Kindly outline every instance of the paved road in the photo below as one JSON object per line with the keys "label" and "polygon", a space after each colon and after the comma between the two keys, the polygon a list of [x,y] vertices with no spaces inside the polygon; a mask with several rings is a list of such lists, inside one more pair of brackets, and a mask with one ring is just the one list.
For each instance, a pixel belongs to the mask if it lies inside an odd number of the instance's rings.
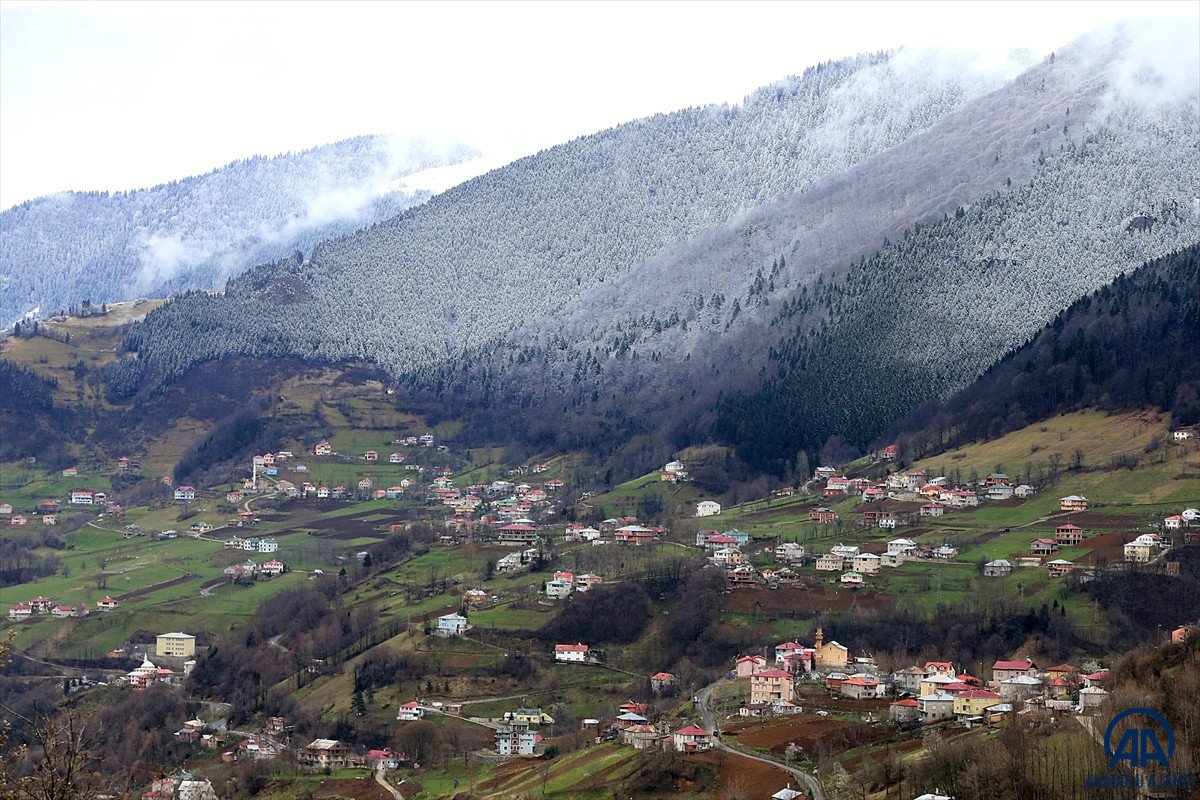
{"label": "paved road", "polygon": [[[721,738],[713,736],[713,742],[715,747],[739,756],[775,766],[791,774],[805,787],[812,800],[825,800],[821,785],[814,776],[797,768],[792,767],[774,758],[748,752],[740,748],[730,746]],[[703,727],[715,732],[718,728],[711,706],[711,695],[716,684],[711,684],[698,693],[698,705]]]}

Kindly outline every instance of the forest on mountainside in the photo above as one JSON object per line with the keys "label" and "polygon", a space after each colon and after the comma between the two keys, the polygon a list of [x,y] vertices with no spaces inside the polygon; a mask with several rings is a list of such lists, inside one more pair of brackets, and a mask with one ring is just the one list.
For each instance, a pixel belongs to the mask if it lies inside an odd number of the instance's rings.
{"label": "forest on mountainside", "polygon": [[1192,246],[1144,265],[1070,305],[1024,345],[1009,352],[974,383],[943,403],[931,402],[904,420],[886,438],[898,438],[908,458],[915,459],[974,441],[996,438],[1041,419],[1087,407],[1109,411],[1150,408],[1171,412],[1173,426],[1200,424],[1200,273],[1200,246]]}
{"label": "forest on mountainside", "polygon": [[361,136],[295,153],[242,159],[202,175],[180,179],[149,188],[122,192],[66,192],[27,201],[0,213],[0,323],[7,324],[38,307],[43,318],[91,299],[96,304],[147,296],[162,296],[190,289],[217,289],[229,278],[256,264],[276,260],[298,249],[306,253],[323,240],[349,233],[371,223],[394,216],[431,196],[428,191],[404,188],[402,178],[413,173],[474,157],[475,153],[461,144],[409,141],[393,137]]}
{"label": "forest on mountainside", "polygon": [[461,184],[398,217],[319,246],[302,264],[286,258],[251,270],[228,283],[223,298],[196,293],[175,300],[149,316],[127,343],[144,360],[159,365],[161,380],[171,380],[196,363],[230,354],[371,360],[394,375],[427,368],[489,344],[526,321],[546,315],[590,287],[771,198],[810,187],[908,139],[1001,84],[1003,75],[988,67],[920,52],[864,55],[820,65],[750,95],[742,105],[693,108],[638,120],[557,146]]}

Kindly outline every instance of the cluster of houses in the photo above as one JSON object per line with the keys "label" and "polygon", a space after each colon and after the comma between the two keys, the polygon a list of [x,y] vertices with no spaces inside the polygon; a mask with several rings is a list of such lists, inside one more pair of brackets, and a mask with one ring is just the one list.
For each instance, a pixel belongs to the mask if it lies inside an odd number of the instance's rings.
{"label": "cluster of houses", "polygon": [[14,507],[8,503],[0,503],[0,523],[15,527],[25,527],[32,521],[39,522],[44,525],[56,525],[58,521],[59,504],[56,500],[48,499],[40,502],[36,508],[30,513],[17,513]]}
{"label": "cluster of houses", "polygon": [[568,571],[555,571],[552,580],[545,582],[544,591],[547,598],[555,600],[565,599],[574,591],[585,592],[594,586],[603,582],[602,576],[591,573],[575,574]]}
{"label": "cluster of houses", "polygon": [[[8,611],[8,618],[12,621],[22,621],[45,616],[57,618],[76,618],[85,616],[91,613],[87,605],[82,603],[74,605],[64,604],[57,604],[49,598],[39,596],[26,603],[21,602],[11,605]],[[121,605],[118,601],[110,597],[106,597],[96,602],[96,610],[105,612],[114,610]]]}
{"label": "cluster of houses", "polygon": [[[191,773],[185,772],[174,776],[159,778],[152,782],[149,790],[140,795],[142,800],[219,800],[219,796],[209,780],[202,778],[195,778]],[[189,724],[200,721],[193,719]]]}
{"label": "cluster of houses", "polygon": [[223,570],[223,574],[232,581],[242,582],[273,578],[283,574],[286,570],[285,564],[276,558],[259,564],[248,559],[245,563],[230,565]]}
{"label": "cluster of houses", "polygon": [[339,740],[317,739],[297,751],[297,759],[300,765],[314,771],[343,769],[349,767],[355,767],[373,769],[395,769],[408,760],[404,755],[388,749],[369,750],[365,753]]}
{"label": "cluster of houses", "polygon": [[[954,719],[969,725],[998,721],[1030,704],[1058,710],[1085,713],[1102,705],[1109,695],[1103,686],[1109,671],[1101,669],[1089,673],[1067,664],[1040,669],[1031,658],[994,661],[989,681],[955,669],[951,662],[931,661],[882,675],[873,659],[866,657],[851,658],[846,647],[836,642],[825,642],[819,628],[812,647],[789,641],[775,646],[773,661],[760,654],[741,656],[727,677],[750,678],[749,700],[738,712],[745,717],[796,713],[796,688],[799,681],[820,682],[831,695],[857,700],[896,697],[889,707],[889,716],[895,722],[931,723]],[[1180,640],[1186,639],[1187,628],[1180,628]]]}
{"label": "cluster of houses", "polygon": [[254,537],[243,539],[235,535],[224,542],[223,549],[230,549],[267,554],[277,552],[279,548],[278,541],[272,538],[254,538]]}

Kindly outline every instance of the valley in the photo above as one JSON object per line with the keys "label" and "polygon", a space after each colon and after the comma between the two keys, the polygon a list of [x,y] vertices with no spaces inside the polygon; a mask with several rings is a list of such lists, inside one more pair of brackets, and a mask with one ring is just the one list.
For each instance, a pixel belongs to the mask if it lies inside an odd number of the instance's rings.
{"label": "valley", "polygon": [[[54,569],[0,588],[7,608],[41,598],[87,616],[36,614],[7,623],[23,686],[45,685],[43,675],[121,683],[143,655],[181,667],[143,691],[181,692],[191,707],[226,703],[207,729],[217,748],[180,748],[170,727],[149,736],[213,781],[252,780],[271,796],[334,796],[358,782],[373,752],[404,754],[388,778],[406,798],[507,797],[530,791],[565,798],[596,796],[615,784],[651,794],[666,783],[697,797],[766,796],[790,783],[782,761],[792,762],[827,792],[842,782],[879,789],[927,768],[928,734],[884,721],[895,696],[868,702],[831,691],[824,668],[798,673],[793,702],[799,710],[778,717],[751,700],[753,676],[730,678],[737,658],[793,642],[835,637],[880,675],[896,673],[914,660],[952,660],[963,674],[986,678],[991,662],[1022,651],[1045,663],[1067,660],[1112,668],[1133,642],[1151,644],[1193,615],[1169,577],[1152,605],[1091,585],[1121,583],[1127,545],[1200,499],[1200,449],[1174,439],[1169,416],[1149,409],[1115,414],[1083,411],[1052,417],[991,441],[965,445],[900,467],[878,452],[720,506],[717,516],[697,517],[697,504],[715,496],[702,487],[733,458],[728,448],[684,448],[666,468],[605,488],[580,452],[519,453],[511,447],[465,446],[461,421],[405,410],[370,370],[334,365],[293,370],[252,367],[272,442],[252,439],[219,463],[196,457],[198,443],[219,438],[221,410],[244,407],[246,397],[215,379],[248,366],[224,363],[196,384],[214,393],[203,403],[186,391],[152,400],[146,414],[175,421],[155,434],[89,386],[87,375],[113,361],[118,330],[92,318],[64,321],[31,338],[8,339],[2,356],[58,383],[55,399],[72,405],[89,432],[115,424],[104,440],[138,442],[136,448],[99,450],[86,440],[64,445],[61,469],[26,459],[4,465],[0,502],[28,520],[17,535]],[[685,729],[689,721],[720,728],[730,748],[671,757],[641,750],[638,724],[657,732]],[[536,707],[554,721],[536,726],[541,761],[497,761],[495,741],[509,714]],[[304,761],[307,742],[324,737],[350,743],[341,765],[316,781],[284,764]],[[195,635],[198,655],[190,667],[152,654],[154,636],[170,630]],[[242,744],[266,737],[274,718],[286,720],[278,757],[247,757]],[[1054,538],[1069,523],[1081,529],[1079,541],[1034,558],[1029,543]],[[979,747],[989,732],[938,727],[948,747]],[[565,641],[590,645],[585,663],[562,663],[555,648]],[[270,652],[276,663],[255,668],[267,684],[247,693],[245,669]],[[316,615],[301,629],[275,615],[286,608],[311,608]],[[460,635],[438,637],[442,620],[459,613],[470,627]],[[81,491],[109,494],[108,505],[72,506],[69,498]],[[129,688],[82,688],[119,708]],[[187,454],[195,461],[195,488],[172,479]],[[1008,499],[989,499],[986,479],[1004,472]],[[978,504],[954,508],[953,487],[975,487]],[[1185,556],[1180,576],[1200,565],[1182,539],[1167,553]],[[943,476],[916,493],[903,481],[914,475]],[[53,526],[34,511],[51,498],[58,505]],[[833,571],[821,559],[837,546],[849,554]],[[1062,511],[1068,496],[1088,497],[1087,511]],[[712,689],[711,713],[686,701]],[[1016,484],[1038,487],[1028,498],[1011,496]],[[621,723],[624,706],[649,722]],[[1046,564],[1059,559],[1071,565],[1064,578]],[[661,672],[670,672],[670,688],[651,688]],[[1079,735],[1055,726],[1046,741]],[[994,577],[984,567],[1002,561],[1012,566]],[[1138,570],[1154,575],[1166,561],[1156,559]],[[396,720],[415,702],[415,721]],[[565,600],[547,596],[565,581]],[[780,760],[775,768],[743,753]],[[905,555],[878,567],[899,546]]]}

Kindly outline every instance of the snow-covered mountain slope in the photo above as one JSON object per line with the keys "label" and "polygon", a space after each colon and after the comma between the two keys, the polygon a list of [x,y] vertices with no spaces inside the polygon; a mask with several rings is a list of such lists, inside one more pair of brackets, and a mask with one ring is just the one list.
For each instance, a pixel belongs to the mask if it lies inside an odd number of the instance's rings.
{"label": "snow-covered mountain slope", "polygon": [[[401,217],[318,247],[306,264],[283,263],[254,270],[231,284],[225,298],[178,301],[151,318],[135,341],[144,356],[162,363],[169,373],[197,360],[234,352],[370,359],[395,372],[428,366],[491,341],[526,320],[553,311],[585,288],[628,270],[663,250],[780,194],[801,190],[903,141],[996,86],[1021,67],[1011,64],[1000,70],[957,57],[928,53],[862,56],[810,69],[806,74],[757,91],[741,106],[691,109],[641,120],[558,146],[462,184]],[[250,334],[265,314],[277,320],[268,338]],[[275,305],[282,293],[292,305],[281,315]]]}
{"label": "snow-covered mountain slope", "polygon": [[142,358],[122,370],[129,391],[141,372],[168,378],[200,360],[235,353],[374,360],[413,386],[472,409],[495,433],[600,449],[625,441],[636,461],[717,431],[759,466],[781,471],[800,448],[813,449],[834,432],[863,443],[924,399],[960,388],[1078,297],[1151,258],[1199,241],[1197,121],[1197,44],[1178,30],[1145,38],[1142,28],[1099,31],[1008,80],[972,79],[934,67],[936,56],[862,57],[812,70],[804,78],[759,91],[740,108],[692,110],[641,121],[560,146],[464,184],[399,218],[317,248],[309,263],[281,262],[248,272],[223,297],[191,296],[166,305],[128,338]]}
{"label": "snow-covered mountain slope", "polygon": [[294,154],[244,159],[211,172],[143,190],[117,193],[63,193],[26,202],[0,213],[0,322],[9,321],[37,307],[47,315],[89,299],[95,303],[144,295],[160,296],[189,289],[218,289],[230,277],[251,266],[302,250],[308,253],[316,243],[397,214],[431,196],[413,175],[432,168],[463,163],[477,155],[464,145],[372,136],[351,139]]}

